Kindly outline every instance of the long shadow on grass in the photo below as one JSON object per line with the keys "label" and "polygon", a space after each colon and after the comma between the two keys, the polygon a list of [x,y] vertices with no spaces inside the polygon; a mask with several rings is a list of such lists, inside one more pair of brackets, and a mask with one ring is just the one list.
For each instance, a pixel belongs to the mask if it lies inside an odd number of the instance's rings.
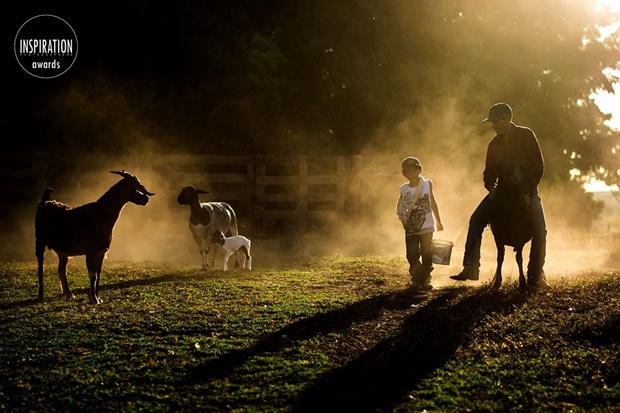
{"label": "long shadow on grass", "polygon": [[0,303],[0,310],[6,310],[14,308],[18,308],[32,306],[37,304],[40,302],[36,299],[28,299],[26,300],[19,301],[15,302],[5,303]]}
{"label": "long shadow on grass", "polygon": [[[408,392],[452,357],[457,349],[466,342],[473,328],[483,320],[487,314],[494,312],[509,313],[527,300],[527,296],[515,288],[492,293],[486,286],[477,289],[467,288],[451,289],[435,291],[429,296],[417,296],[408,291],[377,296],[360,301],[340,309],[316,315],[291,324],[265,337],[256,344],[248,348],[232,351],[216,359],[202,363],[191,370],[192,380],[198,382],[229,377],[240,367],[253,357],[282,350],[300,341],[335,332],[345,333],[353,324],[368,322],[379,319],[388,311],[411,314],[404,319],[399,334],[381,342],[348,364],[333,370],[321,377],[296,401],[291,401],[295,412],[338,411],[349,411],[362,412],[388,408],[402,401]],[[415,310],[411,311],[412,306],[424,303]]]}
{"label": "long shadow on grass", "polygon": [[331,371],[312,385],[294,405],[294,412],[341,411],[369,412],[389,408],[403,401],[408,391],[414,389],[423,379],[442,366],[453,356],[458,347],[467,342],[470,332],[490,312],[511,312],[518,306],[526,301],[527,297],[515,289],[504,292],[490,292],[485,288],[478,289],[454,290],[439,296],[408,317],[403,324],[399,335],[383,341],[357,359],[345,366]]}
{"label": "long shadow on grass", "polygon": [[386,294],[362,300],[343,308],[316,315],[293,323],[265,337],[253,346],[244,349],[232,351],[214,360],[209,361],[195,367],[190,373],[194,381],[204,381],[214,378],[223,378],[232,374],[236,368],[242,365],[251,358],[264,353],[275,352],[292,345],[296,341],[308,339],[317,336],[341,331],[348,328],[354,323],[369,321],[380,317],[383,311],[388,310],[396,311],[409,309],[412,305],[416,305],[428,299],[426,296],[413,294],[409,291]]}
{"label": "long shadow on grass", "polygon": [[[209,278],[214,278],[218,277],[207,273],[201,273],[197,274],[165,274],[160,276],[129,280],[108,284],[101,284],[100,291],[122,290],[138,286],[146,286],[169,282],[195,280],[203,280]],[[38,299],[27,299],[27,300],[5,303],[0,303],[0,310],[5,310],[31,306],[39,304]],[[89,287],[82,287],[78,288],[71,288],[77,302],[89,299],[87,295],[89,291]],[[45,301],[50,301],[58,298],[64,300],[64,296],[57,290],[46,289]],[[70,286],[80,282],[88,283],[88,277],[73,277],[78,279],[72,283],[70,279]]]}

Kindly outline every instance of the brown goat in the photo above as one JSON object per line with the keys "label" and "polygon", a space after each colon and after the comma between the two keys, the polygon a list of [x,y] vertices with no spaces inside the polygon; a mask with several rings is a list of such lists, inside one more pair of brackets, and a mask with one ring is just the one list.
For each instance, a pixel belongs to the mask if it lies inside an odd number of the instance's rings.
{"label": "brown goat", "polygon": [[532,239],[531,223],[528,209],[530,200],[528,190],[522,184],[524,174],[518,161],[513,157],[507,157],[500,162],[497,168],[498,182],[491,202],[490,223],[497,249],[497,268],[492,285],[492,289],[497,289],[501,286],[502,280],[501,270],[504,259],[506,245],[514,247],[519,271],[519,285],[521,289],[525,289],[527,285],[523,269],[523,246]]}
{"label": "brown goat", "polygon": [[58,272],[61,282],[62,291],[67,299],[74,297],[67,284],[66,271],[69,257],[85,255],[90,281],[89,301],[93,304],[99,304],[103,301],[99,297],[99,282],[104,258],[111,244],[113,229],[125,204],[129,202],[144,206],[154,194],[148,191],[135,176],[127,172],[109,171],[124,177],[95,202],[90,203],[74,208],[50,199],[51,188],[46,189],[38,206],[35,219],[36,253],[38,264],[39,292],[39,301],[43,301],[44,294],[43,275],[44,250],[48,248],[55,251],[59,258]]}

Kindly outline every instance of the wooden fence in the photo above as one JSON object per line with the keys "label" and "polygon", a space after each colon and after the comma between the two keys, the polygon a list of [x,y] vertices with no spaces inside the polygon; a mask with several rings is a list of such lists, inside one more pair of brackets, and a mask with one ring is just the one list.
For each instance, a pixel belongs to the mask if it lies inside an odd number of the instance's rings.
{"label": "wooden fence", "polygon": [[360,213],[360,189],[363,176],[362,156],[319,157],[305,156],[292,157],[264,156],[216,156],[149,154],[127,157],[91,155],[53,155],[46,153],[0,153],[0,213],[4,219],[24,209],[33,210],[45,186],[55,187],[55,198],[72,205],[91,201],[117,179],[105,174],[107,170],[125,169],[137,175],[150,190],[158,194],[154,200],[165,205],[157,211],[180,210],[175,198],[182,187],[190,185],[210,191],[202,201],[216,200],[230,203],[237,212],[241,221],[248,227],[266,227],[282,225],[304,231],[311,225],[332,222],[338,219],[355,219]]}

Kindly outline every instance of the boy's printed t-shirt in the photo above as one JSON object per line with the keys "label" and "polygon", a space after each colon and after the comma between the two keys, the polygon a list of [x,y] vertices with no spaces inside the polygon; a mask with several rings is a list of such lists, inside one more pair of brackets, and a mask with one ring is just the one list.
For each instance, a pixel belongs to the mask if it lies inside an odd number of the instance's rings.
{"label": "boy's printed t-shirt", "polygon": [[[429,181],[425,179],[420,197],[414,208],[413,203],[417,187],[410,187],[408,183],[401,185],[400,190],[400,195],[398,209],[398,214],[401,219],[409,217],[410,228],[406,234],[424,234],[434,231],[434,220],[431,207],[430,188]],[[412,208],[414,209],[413,213],[409,215]]]}

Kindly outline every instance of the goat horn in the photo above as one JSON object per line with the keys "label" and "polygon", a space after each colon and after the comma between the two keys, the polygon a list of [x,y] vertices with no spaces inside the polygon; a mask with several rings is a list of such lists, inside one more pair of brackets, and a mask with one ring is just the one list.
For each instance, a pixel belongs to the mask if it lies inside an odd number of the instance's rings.
{"label": "goat horn", "polygon": [[210,192],[205,190],[200,189],[196,189],[196,192],[199,194],[207,194]]}
{"label": "goat horn", "polygon": [[123,177],[124,178],[133,178],[133,175],[130,173],[123,170],[122,172],[120,171],[109,171],[110,173],[119,175]]}

